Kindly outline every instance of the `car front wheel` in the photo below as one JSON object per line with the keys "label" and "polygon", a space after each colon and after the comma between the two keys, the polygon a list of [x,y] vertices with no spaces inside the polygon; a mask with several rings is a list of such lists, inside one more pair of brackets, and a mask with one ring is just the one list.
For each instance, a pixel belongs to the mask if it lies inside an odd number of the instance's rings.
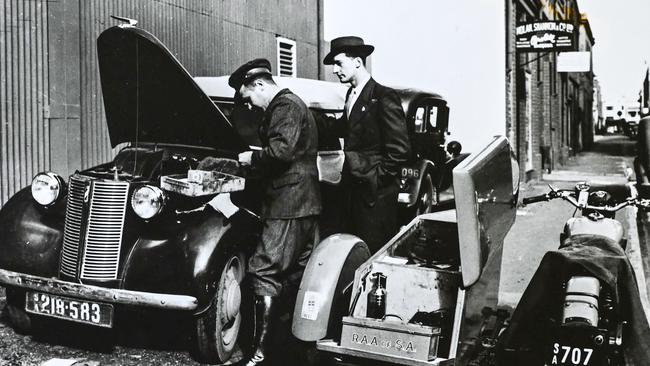
{"label": "car front wheel", "polygon": [[230,358],[235,348],[240,330],[242,319],[240,308],[242,298],[241,283],[244,277],[245,266],[244,255],[239,251],[226,256],[215,294],[207,311],[201,314],[196,320],[196,356],[200,361],[212,363],[223,363]]}

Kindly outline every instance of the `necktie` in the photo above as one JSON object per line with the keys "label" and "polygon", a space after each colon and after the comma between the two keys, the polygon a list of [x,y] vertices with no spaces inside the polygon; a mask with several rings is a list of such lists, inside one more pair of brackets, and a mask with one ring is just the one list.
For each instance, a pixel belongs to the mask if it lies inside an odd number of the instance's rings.
{"label": "necktie", "polygon": [[352,89],[347,99],[345,104],[345,108],[346,116],[349,117],[351,110],[353,106],[353,103],[355,99],[356,94],[356,90],[354,89]]}

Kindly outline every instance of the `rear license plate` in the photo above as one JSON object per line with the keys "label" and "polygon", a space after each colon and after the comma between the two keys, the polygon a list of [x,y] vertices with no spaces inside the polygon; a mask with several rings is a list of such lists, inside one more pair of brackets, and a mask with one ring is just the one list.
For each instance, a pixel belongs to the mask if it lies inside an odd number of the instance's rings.
{"label": "rear license plate", "polygon": [[582,365],[587,366],[591,364],[593,357],[594,349],[587,347],[578,347],[557,343],[553,343],[553,353],[548,363],[552,365]]}
{"label": "rear license plate", "polygon": [[31,313],[73,321],[103,327],[112,327],[113,319],[113,305],[58,296],[49,294],[34,292],[27,292],[25,307],[26,311]]}
{"label": "rear license plate", "polygon": [[419,178],[420,174],[420,170],[419,169],[409,168],[402,168],[401,170],[401,174],[400,174],[402,178]]}

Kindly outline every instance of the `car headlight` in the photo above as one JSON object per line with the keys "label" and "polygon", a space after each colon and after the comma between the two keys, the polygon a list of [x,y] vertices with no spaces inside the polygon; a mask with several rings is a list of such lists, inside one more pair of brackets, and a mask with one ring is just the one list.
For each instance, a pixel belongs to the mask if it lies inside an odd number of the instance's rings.
{"label": "car headlight", "polygon": [[166,196],[160,188],[148,185],[144,185],[135,189],[131,199],[131,205],[135,213],[140,217],[144,219],[149,219],[159,214],[163,210],[166,200]]}
{"label": "car headlight", "polygon": [[65,183],[62,177],[52,172],[44,172],[36,175],[32,180],[31,187],[32,196],[36,202],[44,206],[49,206],[56,202],[59,197],[61,197],[65,187]]}

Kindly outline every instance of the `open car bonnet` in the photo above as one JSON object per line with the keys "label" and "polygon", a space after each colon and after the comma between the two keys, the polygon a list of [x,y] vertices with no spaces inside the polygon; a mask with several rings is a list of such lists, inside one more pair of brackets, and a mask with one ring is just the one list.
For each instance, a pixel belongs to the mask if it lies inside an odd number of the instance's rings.
{"label": "open car bonnet", "polygon": [[161,42],[147,31],[133,27],[123,27],[115,26],[101,33],[97,42],[98,58],[107,123],[112,147],[124,142],[151,142],[202,146],[235,152],[243,151],[248,147],[220,110],[196,84],[189,73]]}

